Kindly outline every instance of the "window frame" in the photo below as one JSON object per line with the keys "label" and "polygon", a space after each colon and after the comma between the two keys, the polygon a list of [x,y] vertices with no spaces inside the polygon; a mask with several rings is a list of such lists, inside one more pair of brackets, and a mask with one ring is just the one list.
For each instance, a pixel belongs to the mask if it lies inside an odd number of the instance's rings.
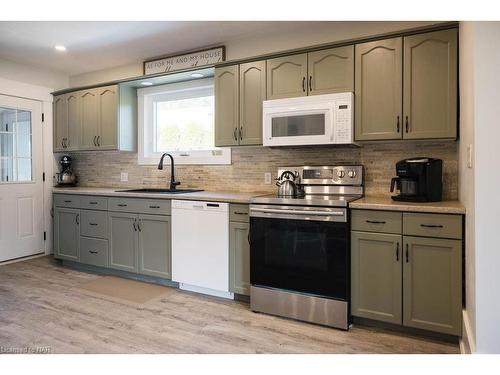
{"label": "window frame", "polygon": [[[206,91],[212,93],[214,92],[214,78],[206,78],[196,80],[160,85],[137,89],[138,105],[138,165],[156,165],[164,152],[155,152],[154,137],[155,129],[154,118],[155,114],[153,109],[154,105],[158,98],[163,98],[176,97],[177,93],[179,99],[188,98],[190,91]],[[214,150],[201,151],[197,150],[190,151],[189,153],[178,151],[168,151],[174,158],[176,165],[224,165],[231,164],[231,148],[227,147],[222,148],[214,147]]]}

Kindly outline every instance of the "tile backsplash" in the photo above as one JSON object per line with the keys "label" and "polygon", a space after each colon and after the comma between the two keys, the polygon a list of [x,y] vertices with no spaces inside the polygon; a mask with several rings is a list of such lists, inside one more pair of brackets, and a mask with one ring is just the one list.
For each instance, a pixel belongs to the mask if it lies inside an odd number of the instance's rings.
{"label": "tile backsplash", "polygon": [[[232,148],[232,165],[176,165],[176,179],[182,183],[181,187],[194,187],[209,190],[240,192],[276,192],[275,184],[268,185],[264,184],[264,173],[271,172],[274,179],[279,166],[307,165],[362,164],[365,168],[365,183],[366,195],[389,196],[390,179],[395,175],[395,163],[401,159],[424,156],[442,159],[444,163],[443,182],[443,198],[447,200],[458,198],[458,143],[449,141],[444,142],[407,141],[403,142],[377,143],[364,144],[359,148],[331,147],[269,148],[260,146]],[[141,166],[137,164],[137,154],[125,152],[76,152],[71,154],[74,160],[74,170],[78,177],[80,186],[125,188],[132,187],[167,187],[170,175],[169,168],[158,170],[156,166]],[[128,172],[128,182],[120,182],[120,172]]]}

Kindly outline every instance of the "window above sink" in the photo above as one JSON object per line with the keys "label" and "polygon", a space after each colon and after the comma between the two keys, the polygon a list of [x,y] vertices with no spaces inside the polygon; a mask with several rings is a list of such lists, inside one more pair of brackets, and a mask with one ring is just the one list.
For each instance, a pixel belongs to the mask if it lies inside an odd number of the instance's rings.
{"label": "window above sink", "polygon": [[138,100],[138,117],[139,121],[138,132],[138,163],[144,165],[155,165],[164,152],[170,153],[175,159],[175,164],[231,164],[231,148],[215,148],[214,103],[214,89],[213,78],[207,78],[190,81],[150,87],[137,90]]}

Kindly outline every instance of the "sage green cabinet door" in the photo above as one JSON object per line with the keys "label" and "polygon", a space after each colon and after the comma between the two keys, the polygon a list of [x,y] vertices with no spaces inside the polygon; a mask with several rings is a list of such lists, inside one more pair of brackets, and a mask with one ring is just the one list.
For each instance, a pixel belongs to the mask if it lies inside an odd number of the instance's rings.
{"label": "sage green cabinet door", "polygon": [[96,142],[99,130],[98,123],[99,119],[98,106],[98,97],[96,88],[79,92],[81,104],[80,141],[80,149],[87,150],[97,149],[97,142]]}
{"label": "sage green cabinet door", "polygon": [[230,237],[229,241],[230,245],[230,252],[229,256],[230,260],[230,290],[231,292],[243,295],[250,295],[250,246],[248,241],[249,229],[249,223],[230,222]]}
{"label": "sage green cabinet door", "polygon": [[403,325],[435,331],[453,335],[461,335],[461,303],[462,299],[461,276],[462,240],[453,240],[406,236],[404,240],[403,293]]}
{"label": "sage green cabinet door", "polygon": [[240,145],[262,145],[262,103],[266,98],[266,65],[265,61],[259,61],[239,65],[239,86],[240,94],[239,99],[240,103],[239,116],[240,130],[239,128]]}
{"label": "sage green cabinet door", "polygon": [[452,138],[456,138],[457,134],[457,67],[458,63],[457,50],[457,30],[453,29],[410,36],[404,38],[404,93],[405,139]]}
{"label": "sage green cabinet door", "polygon": [[66,142],[68,150],[77,150],[79,146],[80,128],[80,102],[79,97],[77,93],[70,93],[65,96],[67,113],[67,125],[68,131],[67,142]]}
{"label": "sage green cabinet door", "polygon": [[54,212],[54,256],[57,258],[75,261],[79,261],[79,247],[80,225],[80,210],[76,209],[55,207]]}
{"label": "sage green cabinet door", "polygon": [[238,129],[239,131],[239,69],[238,65],[234,65],[215,69],[215,145],[219,147],[226,146],[233,146],[239,144]]}
{"label": "sage green cabinet door", "polygon": [[398,324],[402,324],[402,236],[398,235],[351,231],[351,285],[352,315],[367,318]]}
{"label": "sage green cabinet door", "polygon": [[109,267],[125,271],[134,272],[138,272],[138,241],[137,220],[137,215],[125,213],[109,212],[108,215],[109,224],[108,226],[110,234],[109,237]]}
{"label": "sage green cabinet door", "polygon": [[99,120],[98,118],[99,130],[97,137],[96,142],[99,149],[118,149],[118,108],[117,103],[118,95],[117,91],[119,86],[107,86],[109,87],[97,88],[97,93],[99,113]]}
{"label": "sage green cabinet door", "polygon": [[53,107],[54,117],[53,132],[53,145],[54,151],[65,151],[65,143],[68,137],[67,105],[66,100],[66,95],[59,95],[54,98]]}
{"label": "sage green cabinet door", "polygon": [[359,44],[355,46],[355,140],[359,141],[368,140],[377,140],[400,139],[402,135],[402,51],[402,38],[389,39]]}
{"label": "sage green cabinet door", "polygon": [[307,54],[294,55],[276,58],[267,60],[267,100],[274,99],[305,96],[307,95]]}
{"label": "sage green cabinet door", "polygon": [[308,91],[309,95],[315,95],[345,92],[354,92],[354,45],[313,52],[308,54]]}
{"label": "sage green cabinet door", "polygon": [[152,276],[156,276],[169,279],[171,278],[171,221],[170,216],[148,215],[139,215],[139,220],[138,224],[139,232],[139,273]]}

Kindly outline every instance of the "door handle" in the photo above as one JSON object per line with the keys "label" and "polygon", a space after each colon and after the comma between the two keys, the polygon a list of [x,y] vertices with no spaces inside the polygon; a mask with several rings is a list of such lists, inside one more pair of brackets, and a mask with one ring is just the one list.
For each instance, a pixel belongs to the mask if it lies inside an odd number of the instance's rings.
{"label": "door handle", "polygon": [[313,90],[312,85],[312,75],[310,75],[309,78],[309,91],[312,91]]}
{"label": "door handle", "polygon": [[405,118],[405,123],[406,133],[410,132],[409,131],[409,120],[407,115]]}
{"label": "door handle", "polygon": [[306,77],[303,77],[302,84],[302,88],[304,93],[306,91],[305,84]]}
{"label": "door handle", "polygon": [[398,263],[399,261],[399,243],[398,241],[396,248],[396,259]]}
{"label": "door handle", "polygon": [[397,133],[401,132],[400,131],[400,117],[398,114],[397,119]]}
{"label": "door handle", "polygon": [[410,262],[409,261],[409,246],[410,245],[406,244],[406,263]]}

